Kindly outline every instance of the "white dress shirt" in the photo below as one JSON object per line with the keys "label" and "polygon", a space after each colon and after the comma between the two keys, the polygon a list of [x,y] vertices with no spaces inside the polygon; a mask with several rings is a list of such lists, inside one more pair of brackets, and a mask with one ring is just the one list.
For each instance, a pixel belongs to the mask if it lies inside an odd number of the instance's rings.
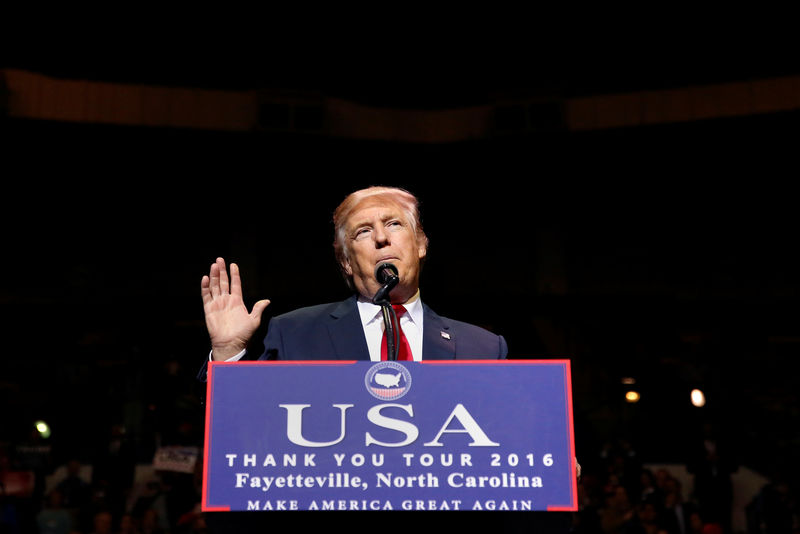
{"label": "white dress shirt", "polygon": [[[371,361],[381,361],[381,345],[385,326],[380,306],[374,304],[369,300],[359,298],[357,304],[368,347]],[[415,295],[404,304],[407,311],[400,318],[400,326],[408,341],[414,361],[421,361],[422,357],[423,323],[424,312],[419,296],[419,290]]]}

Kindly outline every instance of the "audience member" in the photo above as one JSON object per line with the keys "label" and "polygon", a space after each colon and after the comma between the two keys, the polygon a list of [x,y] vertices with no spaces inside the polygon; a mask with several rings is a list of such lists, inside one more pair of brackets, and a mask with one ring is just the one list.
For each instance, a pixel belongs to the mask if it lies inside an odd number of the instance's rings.
{"label": "audience member", "polygon": [[147,508],[142,516],[140,530],[141,534],[165,534],[167,531],[162,523],[162,518],[158,511],[154,508]]}
{"label": "audience member", "polygon": [[703,435],[694,452],[694,457],[688,460],[688,469],[694,476],[694,493],[696,501],[708,520],[720,524],[725,532],[729,532],[732,515],[733,490],[731,474],[736,471],[737,467],[731,454],[727,447],[728,443],[718,435],[718,430],[709,424],[703,426]]}
{"label": "audience member", "polygon": [[639,502],[644,502],[653,503],[659,506],[663,503],[663,496],[661,488],[657,486],[654,474],[648,469],[641,469],[639,479]]}
{"label": "audience member", "polygon": [[85,480],[81,475],[82,463],[77,459],[70,459],[66,465],[66,477],[57,484],[57,488],[63,497],[63,503],[65,508],[80,508],[84,507],[89,503],[91,495],[91,487],[89,481]]}
{"label": "audience member", "polygon": [[124,513],[120,519],[119,524],[118,534],[140,534],[139,528],[133,515],[129,513]]}
{"label": "audience member", "polygon": [[92,495],[92,488],[89,482],[81,476],[82,463],[77,459],[73,458],[68,461],[66,465],[67,474],[65,478],[57,484],[56,489],[60,492],[63,497],[63,505],[70,513],[75,527],[85,530],[92,525],[92,511],[90,506]]}
{"label": "audience member", "polygon": [[746,508],[749,530],[761,534],[774,534],[795,532],[800,529],[797,504],[792,494],[788,483],[778,476],[774,481],[766,484]]}
{"label": "audience member", "polygon": [[606,534],[622,534],[628,529],[634,517],[634,509],[630,501],[627,491],[624,486],[618,485],[608,492],[604,508],[599,510],[601,531]]}
{"label": "audience member", "polygon": [[642,501],[636,507],[634,518],[626,524],[623,532],[626,534],[658,534],[662,529],[658,522],[659,516],[657,508],[653,502],[647,501]]}
{"label": "audience member", "polygon": [[93,518],[93,528],[90,534],[113,534],[112,526],[113,524],[113,517],[110,511],[98,511]]}
{"label": "audience member", "polygon": [[99,448],[93,462],[93,484],[97,487],[102,487],[106,504],[115,516],[121,516],[128,491],[132,485],[135,465],[135,449],[123,424],[116,423],[111,426],[108,440]]}
{"label": "audience member", "polygon": [[699,511],[695,511],[690,514],[688,523],[689,525],[689,530],[690,534],[703,534],[704,522],[702,517]]}
{"label": "audience member", "polygon": [[62,492],[57,488],[49,493],[46,498],[46,502],[36,516],[36,523],[39,530],[39,534],[68,534],[73,531],[73,515],[63,506],[64,500]]}

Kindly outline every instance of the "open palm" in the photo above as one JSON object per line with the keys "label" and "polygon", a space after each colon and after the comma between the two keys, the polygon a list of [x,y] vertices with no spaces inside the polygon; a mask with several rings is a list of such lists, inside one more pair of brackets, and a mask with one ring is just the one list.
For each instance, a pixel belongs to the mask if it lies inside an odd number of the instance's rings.
{"label": "open palm", "polygon": [[261,300],[255,303],[251,312],[247,310],[242,297],[241,281],[238,266],[232,262],[230,266],[230,282],[223,258],[217,258],[216,262],[212,264],[208,275],[201,279],[201,293],[203,301],[206,324],[212,347],[212,357],[216,360],[225,360],[246,349],[248,342],[260,325],[262,312],[269,304],[270,300]]}

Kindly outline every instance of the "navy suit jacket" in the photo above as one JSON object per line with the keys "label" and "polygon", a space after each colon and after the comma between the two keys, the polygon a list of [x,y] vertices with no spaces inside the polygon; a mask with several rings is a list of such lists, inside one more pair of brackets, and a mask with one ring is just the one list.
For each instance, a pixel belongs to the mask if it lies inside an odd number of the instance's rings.
{"label": "navy suit jacket", "polygon": [[[264,343],[264,351],[258,360],[370,360],[369,352],[357,306],[357,297],[353,296],[343,301],[302,308],[271,318]],[[507,345],[504,338],[477,326],[439,316],[423,303],[424,318],[422,360],[481,359],[504,359],[507,355]],[[207,360],[196,377],[202,381],[206,380]]]}
{"label": "navy suit jacket", "polygon": [[[369,352],[357,306],[357,300],[354,296],[343,301],[302,308],[273,318],[270,322],[264,344],[265,351],[259,359],[302,360],[370,360]],[[507,356],[507,345],[504,338],[477,326],[439,316],[423,303],[424,318],[422,358],[426,360],[435,359],[501,359]]]}

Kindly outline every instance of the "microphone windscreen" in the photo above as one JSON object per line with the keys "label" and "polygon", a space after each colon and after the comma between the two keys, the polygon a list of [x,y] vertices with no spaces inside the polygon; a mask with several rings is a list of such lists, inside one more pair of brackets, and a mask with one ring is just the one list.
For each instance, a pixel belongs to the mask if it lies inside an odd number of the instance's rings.
{"label": "microphone windscreen", "polygon": [[389,263],[380,263],[376,268],[375,273],[375,277],[379,283],[384,284],[392,278],[398,278],[398,269],[393,264]]}

